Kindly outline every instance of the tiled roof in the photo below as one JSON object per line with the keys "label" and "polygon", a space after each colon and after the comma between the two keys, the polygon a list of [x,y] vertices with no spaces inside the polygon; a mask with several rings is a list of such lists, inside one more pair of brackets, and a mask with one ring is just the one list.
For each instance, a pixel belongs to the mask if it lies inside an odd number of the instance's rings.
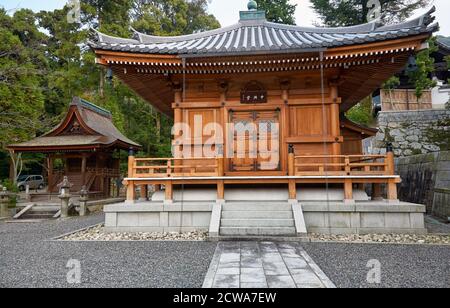
{"label": "tiled roof", "polygon": [[119,142],[127,145],[131,147],[140,148],[141,146],[123,135],[114,125],[112,121],[112,116],[110,112],[83,99],[75,97],[71,103],[70,108],[75,108],[79,115],[78,120],[82,121],[96,134],[70,135],[59,133],[60,129],[72,114],[72,109],[61,123],[48,133],[42,136],[26,142],[9,146],[11,148],[17,149],[28,148],[56,147],[59,148],[69,147],[101,146],[109,146]]}
{"label": "tiled roof", "polygon": [[183,36],[165,37],[152,36],[134,31],[133,39],[126,39],[109,36],[94,30],[92,38],[89,43],[92,48],[101,50],[153,54],[194,55],[210,54],[214,55],[238,53],[279,52],[286,52],[347,46],[389,40],[434,32],[438,29],[438,24],[433,24],[434,18],[431,14],[436,10],[434,8],[419,18],[396,25],[381,26],[374,22],[352,27],[326,28],[311,28],[285,25],[268,22],[264,19],[258,18],[247,20],[243,20],[232,26],[215,30]]}

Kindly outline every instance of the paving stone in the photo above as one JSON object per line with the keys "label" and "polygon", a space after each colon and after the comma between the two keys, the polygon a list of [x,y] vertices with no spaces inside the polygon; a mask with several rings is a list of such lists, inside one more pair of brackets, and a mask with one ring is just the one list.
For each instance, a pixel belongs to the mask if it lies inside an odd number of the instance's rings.
{"label": "paving stone", "polygon": [[302,258],[300,257],[290,257],[286,258],[287,257],[283,258],[285,263],[289,270],[290,269],[300,269],[307,268],[308,266],[307,262]]}
{"label": "paving stone", "polygon": [[220,256],[220,261],[221,263],[232,262],[240,262],[240,254],[238,253],[222,253],[221,258]]}
{"label": "paving stone", "polygon": [[[214,288],[247,288],[251,289],[274,288],[323,288],[328,286],[328,279],[320,270],[317,266],[306,254],[301,253],[302,249],[295,244],[286,243],[278,244],[268,242],[262,243],[220,243],[217,251],[218,255],[214,258],[216,265],[211,267],[213,272],[209,273],[207,277],[215,277],[214,281],[205,279],[205,285],[209,286],[213,285]],[[321,279],[325,279],[323,283]]]}
{"label": "paving stone", "polygon": [[264,289],[268,288],[268,287],[267,283],[241,283],[241,288],[246,289]]}
{"label": "paving stone", "polygon": [[216,275],[213,285],[213,288],[239,288],[240,286],[239,275]]}
{"label": "paving stone", "polygon": [[241,259],[241,267],[246,268],[263,268],[263,263],[262,259],[256,256],[256,255],[254,256],[242,256]]}
{"label": "paving stone", "polygon": [[320,280],[315,273],[310,270],[305,270],[301,271],[297,271],[297,273],[292,276],[297,285],[322,285],[321,281]]}
{"label": "paving stone", "polygon": [[218,268],[216,275],[240,275],[240,268],[238,267],[226,267],[222,268]]}
{"label": "paving stone", "polygon": [[268,276],[266,277],[269,288],[296,288],[296,285],[293,279],[290,275],[285,275],[287,276]]}
{"label": "paving stone", "polygon": [[266,283],[266,278],[265,274],[264,269],[260,268],[242,268],[241,271],[241,276],[240,281],[243,283]]}
{"label": "paving stone", "polygon": [[218,267],[219,269],[228,268],[240,268],[240,262],[236,261],[238,262],[220,262]]}
{"label": "paving stone", "polygon": [[289,275],[289,271],[284,262],[280,263],[264,263],[264,267],[266,275],[271,276],[281,275],[281,276],[285,275]]}
{"label": "paving stone", "polygon": [[283,262],[283,260],[282,256],[278,253],[268,253],[266,254],[262,254],[262,256],[263,262],[272,263],[279,263]]}

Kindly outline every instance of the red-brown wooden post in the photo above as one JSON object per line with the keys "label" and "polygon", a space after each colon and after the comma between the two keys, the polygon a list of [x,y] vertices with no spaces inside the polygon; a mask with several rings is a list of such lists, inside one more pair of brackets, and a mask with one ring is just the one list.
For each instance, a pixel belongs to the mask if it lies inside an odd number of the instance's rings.
{"label": "red-brown wooden post", "polygon": [[[293,145],[289,145],[288,164],[289,177],[293,177],[296,175],[295,158],[295,150]],[[297,200],[297,192],[296,183],[295,179],[289,179],[289,199],[292,200]]]}
{"label": "red-brown wooden post", "polygon": [[[392,144],[388,144],[387,149],[386,166],[387,164],[387,175],[391,176],[395,175],[395,156],[393,150]],[[387,199],[390,201],[397,201],[398,199],[397,183],[396,183],[395,179],[390,179],[387,185]]]}
{"label": "red-brown wooden post", "polygon": [[[134,170],[136,160],[135,157],[135,152],[133,148],[131,148],[129,152],[128,163],[128,178],[131,179],[135,177],[136,176]],[[136,198],[135,187],[135,182],[132,180],[128,180],[127,183],[127,202],[134,203]]]}
{"label": "red-brown wooden post", "polygon": [[[216,160],[217,168],[217,176],[219,177],[223,177],[224,175],[224,155],[223,148],[221,145],[218,150],[218,156]],[[218,180],[217,185],[217,199],[219,200],[223,200],[225,199],[224,182],[223,180]]]}

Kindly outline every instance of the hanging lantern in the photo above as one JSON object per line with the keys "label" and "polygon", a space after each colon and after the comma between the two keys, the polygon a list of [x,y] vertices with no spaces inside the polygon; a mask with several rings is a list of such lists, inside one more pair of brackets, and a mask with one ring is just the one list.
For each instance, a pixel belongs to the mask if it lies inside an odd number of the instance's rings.
{"label": "hanging lantern", "polygon": [[408,63],[406,68],[406,72],[409,73],[416,72],[418,69],[416,60],[414,56],[410,56],[408,60]]}

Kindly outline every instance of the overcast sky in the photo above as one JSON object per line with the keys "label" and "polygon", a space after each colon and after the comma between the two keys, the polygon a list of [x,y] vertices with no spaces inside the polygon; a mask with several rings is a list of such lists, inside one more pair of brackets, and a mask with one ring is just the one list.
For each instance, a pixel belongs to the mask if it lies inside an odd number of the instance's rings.
{"label": "overcast sky", "polygon": [[[210,3],[210,12],[216,16],[224,27],[238,22],[238,11],[246,9],[247,0],[208,0]],[[13,10],[17,8],[30,8],[36,11],[43,10],[50,10],[63,7],[67,0],[45,0],[41,1],[33,0],[0,0],[0,5],[9,10]],[[296,21],[298,25],[306,26],[310,26],[318,20],[310,6],[310,0],[291,0],[292,3],[297,3],[298,7],[296,13]],[[434,3],[437,8],[436,16],[441,28],[440,34],[447,36],[450,36],[450,18],[449,14],[450,10],[450,0],[435,0]],[[418,11],[416,15],[419,15],[428,9],[425,8]]]}

